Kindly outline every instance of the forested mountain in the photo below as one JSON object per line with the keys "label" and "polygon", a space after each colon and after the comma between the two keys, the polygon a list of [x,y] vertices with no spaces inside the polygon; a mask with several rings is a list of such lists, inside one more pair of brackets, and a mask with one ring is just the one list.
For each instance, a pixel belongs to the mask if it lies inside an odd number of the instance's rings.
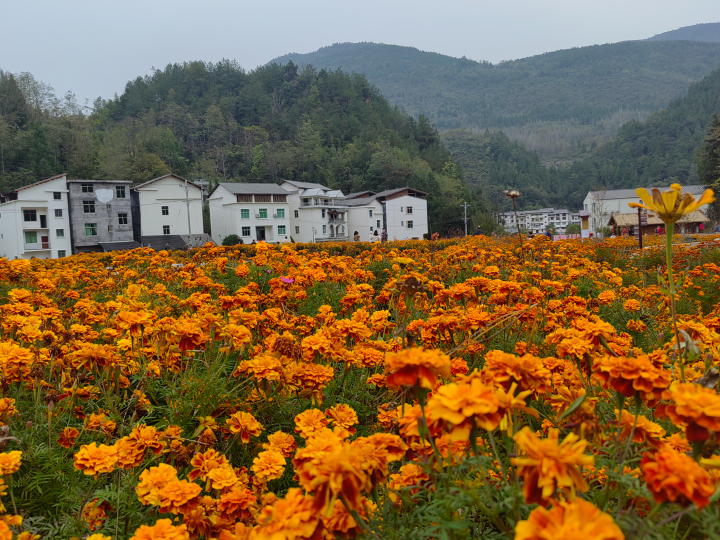
{"label": "forested mountain", "polygon": [[710,42],[720,42],[720,23],[705,23],[684,27],[659,34],[648,39],[648,41],[657,41],[680,40]]}
{"label": "forested mountain", "polygon": [[548,158],[576,157],[609,137],[625,122],[633,118],[642,120],[650,112],[660,109],[687,90],[688,86],[720,66],[720,43],[673,41],[642,41],[610,44],[564,50],[496,64],[420,51],[414,48],[370,43],[338,44],[307,54],[291,54],[274,59],[274,63],[310,64],[317,68],[341,68],[345,71],[365,74],[370,82],[377,85],[390,102],[398,105],[414,116],[425,115],[441,130],[467,128],[481,132],[486,128],[498,127],[533,150]]}
{"label": "forested mountain", "polygon": [[87,116],[70,96],[57,101],[50,89],[27,74],[16,77],[0,71],[0,190],[5,190],[65,171],[72,178],[120,178],[143,181],[171,171],[191,179],[203,178],[212,181],[275,182],[288,179],[316,182],[349,192],[410,186],[429,193],[428,205],[433,231],[462,226],[457,209],[463,200],[474,201],[474,208],[482,205],[469,191],[434,127],[422,116],[417,121],[392,105],[362,76],[327,70],[300,69],[292,64],[267,66],[248,73],[229,60],[214,64],[198,62],[171,65],[128,83],[122,95],[108,101],[99,100]]}

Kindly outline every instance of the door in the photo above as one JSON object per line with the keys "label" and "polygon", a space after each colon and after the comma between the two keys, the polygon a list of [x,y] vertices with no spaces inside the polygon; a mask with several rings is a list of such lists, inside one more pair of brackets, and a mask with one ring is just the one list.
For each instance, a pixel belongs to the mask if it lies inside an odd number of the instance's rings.
{"label": "door", "polygon": [[256,229],[256,237],[257,241],[263,241],[266,239],[265,232],[265,226],[257,226]]}
{"label": "door", "polygon": [[47,216],[45,215],[40,215],[40,227],[43,228],[47,228]]}
{"label": "door", "polygon": [[49,249],[49,237],[47,236],[41,236],[41,239],[42,249]]}

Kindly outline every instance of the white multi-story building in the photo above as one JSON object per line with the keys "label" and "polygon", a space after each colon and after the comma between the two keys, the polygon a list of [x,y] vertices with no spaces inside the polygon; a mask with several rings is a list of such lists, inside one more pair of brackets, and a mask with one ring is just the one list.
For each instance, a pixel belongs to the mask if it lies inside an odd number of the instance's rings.
{"label": "white multi-story building", "polygon": [[377,229],[380,236],[383,229],[387,230],[388,240],[399,240],[422,239],[428,232],[427,206],[426,193],[407,187],[375,193],[370,191],[354,193],[347,196],[347,203],[351,208],[350,217],[351,233],[357,230],[360,235],[362,241],[367,241]]}
{"label": "white multi-story building", "polygon": [[135,239],[144,243],[143,239],[147,237],[179,235],[198,235],[204,233],[202,208],[203,202],[203,192],[202,187],[173,174],[169,174],[131,188],[131,196],[133,216],[133,226]]}
{"label": "white multi-story building", "polygon": [[566,209],[544,208],[543,209],[520,211],[517,212],[517,222],[514,210],[495,214],[497,222],[501,224],[510,232],[516,230],[518,223],[521,228],[531,234],[543,234],[548,228],[552,228],[555,234],[565,234],[568,225],[581,223],[579,213],[571,213]]}
{"label": "white multi-story building", "polygon": [[64,257],[72,253],[66,175],[62,174],[0,195],[0,257],[11,259],[20,258],[29,259],[34,257],[42,259]]}
{"label": "white multi-story building", "polygon": [[[629,203],[642,203],[641,199],[637,196],[635,189],[621,189],[617,190],[608,190],[590,191],[583,202],[584,210],[590,212],[589,227],[589,232],[596,235],[598,230],[608,226],[608,223],[613,214],[624,214],[637,212],[637,209],[630,208]],[[706,188],[700,185],[683,186],[683,192],[692,194],[696,196],[702,195]],[[707,204],[698,210],[705,212],[707,211]],[[660,191],[666,191],[670,187],[659,187]],[[650,193],[653,188],[646,188]]]}
{"label": "white multi-story building", "polygon": [[217,244],[221,244],[225,237],[234,234],[241,238],[247,245],[253,241],[286,242],[290,240],[290,207],[288,201],[289,192],[278,185],[258,183],[219,183],[208,196],[210,210],[212,237]]}
{"label": "white multi-story building", "polygon": [[344,194],[339,190],[334,190],[319,184],[286,180],[280,183],[280,187],[287,191],[290,214],[290,234],[296,242],[324,242],[331,241],[338,242],[351,240],[348,221],[348,209]]}

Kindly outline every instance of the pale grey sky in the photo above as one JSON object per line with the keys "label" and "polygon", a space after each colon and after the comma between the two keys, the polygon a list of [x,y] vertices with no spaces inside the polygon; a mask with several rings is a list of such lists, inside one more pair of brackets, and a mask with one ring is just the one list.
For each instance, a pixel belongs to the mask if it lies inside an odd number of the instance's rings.
{"label": "pale grey sky", "polygon": [[646,38],[665,31],[702,22],[720,22],[720,1],[716,0],[411,0],[367,0],[352,2],[341,0],[251,0],[127,0],[112,2],[104,0],[4,0],[0,25],[0,69],[12,72],[29,71],[60,94],[71,89],[82,100],[121,94],[127,80],[150,73],[152,67],[162,68],[169,63],[196,60],[215,61],[225,58],[235,59],[246,69],[251,69],[288,52],[306,53],[336,42],[368,41],[411,46],[458,57],[465,55],[476,60],[496,61],[524,57],[564,48]]}

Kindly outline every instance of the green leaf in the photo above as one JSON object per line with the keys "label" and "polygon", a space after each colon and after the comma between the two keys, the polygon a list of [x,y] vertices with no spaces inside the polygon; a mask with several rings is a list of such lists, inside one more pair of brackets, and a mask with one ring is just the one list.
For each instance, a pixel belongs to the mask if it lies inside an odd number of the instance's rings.
{"label": "green leaf", "polygon": [[560,422],[572,414],[580,408],[586,399],[587,395],[586,393],[578,398],[571,404],[569,408],[564,411],[558,418],[558,423]]}

